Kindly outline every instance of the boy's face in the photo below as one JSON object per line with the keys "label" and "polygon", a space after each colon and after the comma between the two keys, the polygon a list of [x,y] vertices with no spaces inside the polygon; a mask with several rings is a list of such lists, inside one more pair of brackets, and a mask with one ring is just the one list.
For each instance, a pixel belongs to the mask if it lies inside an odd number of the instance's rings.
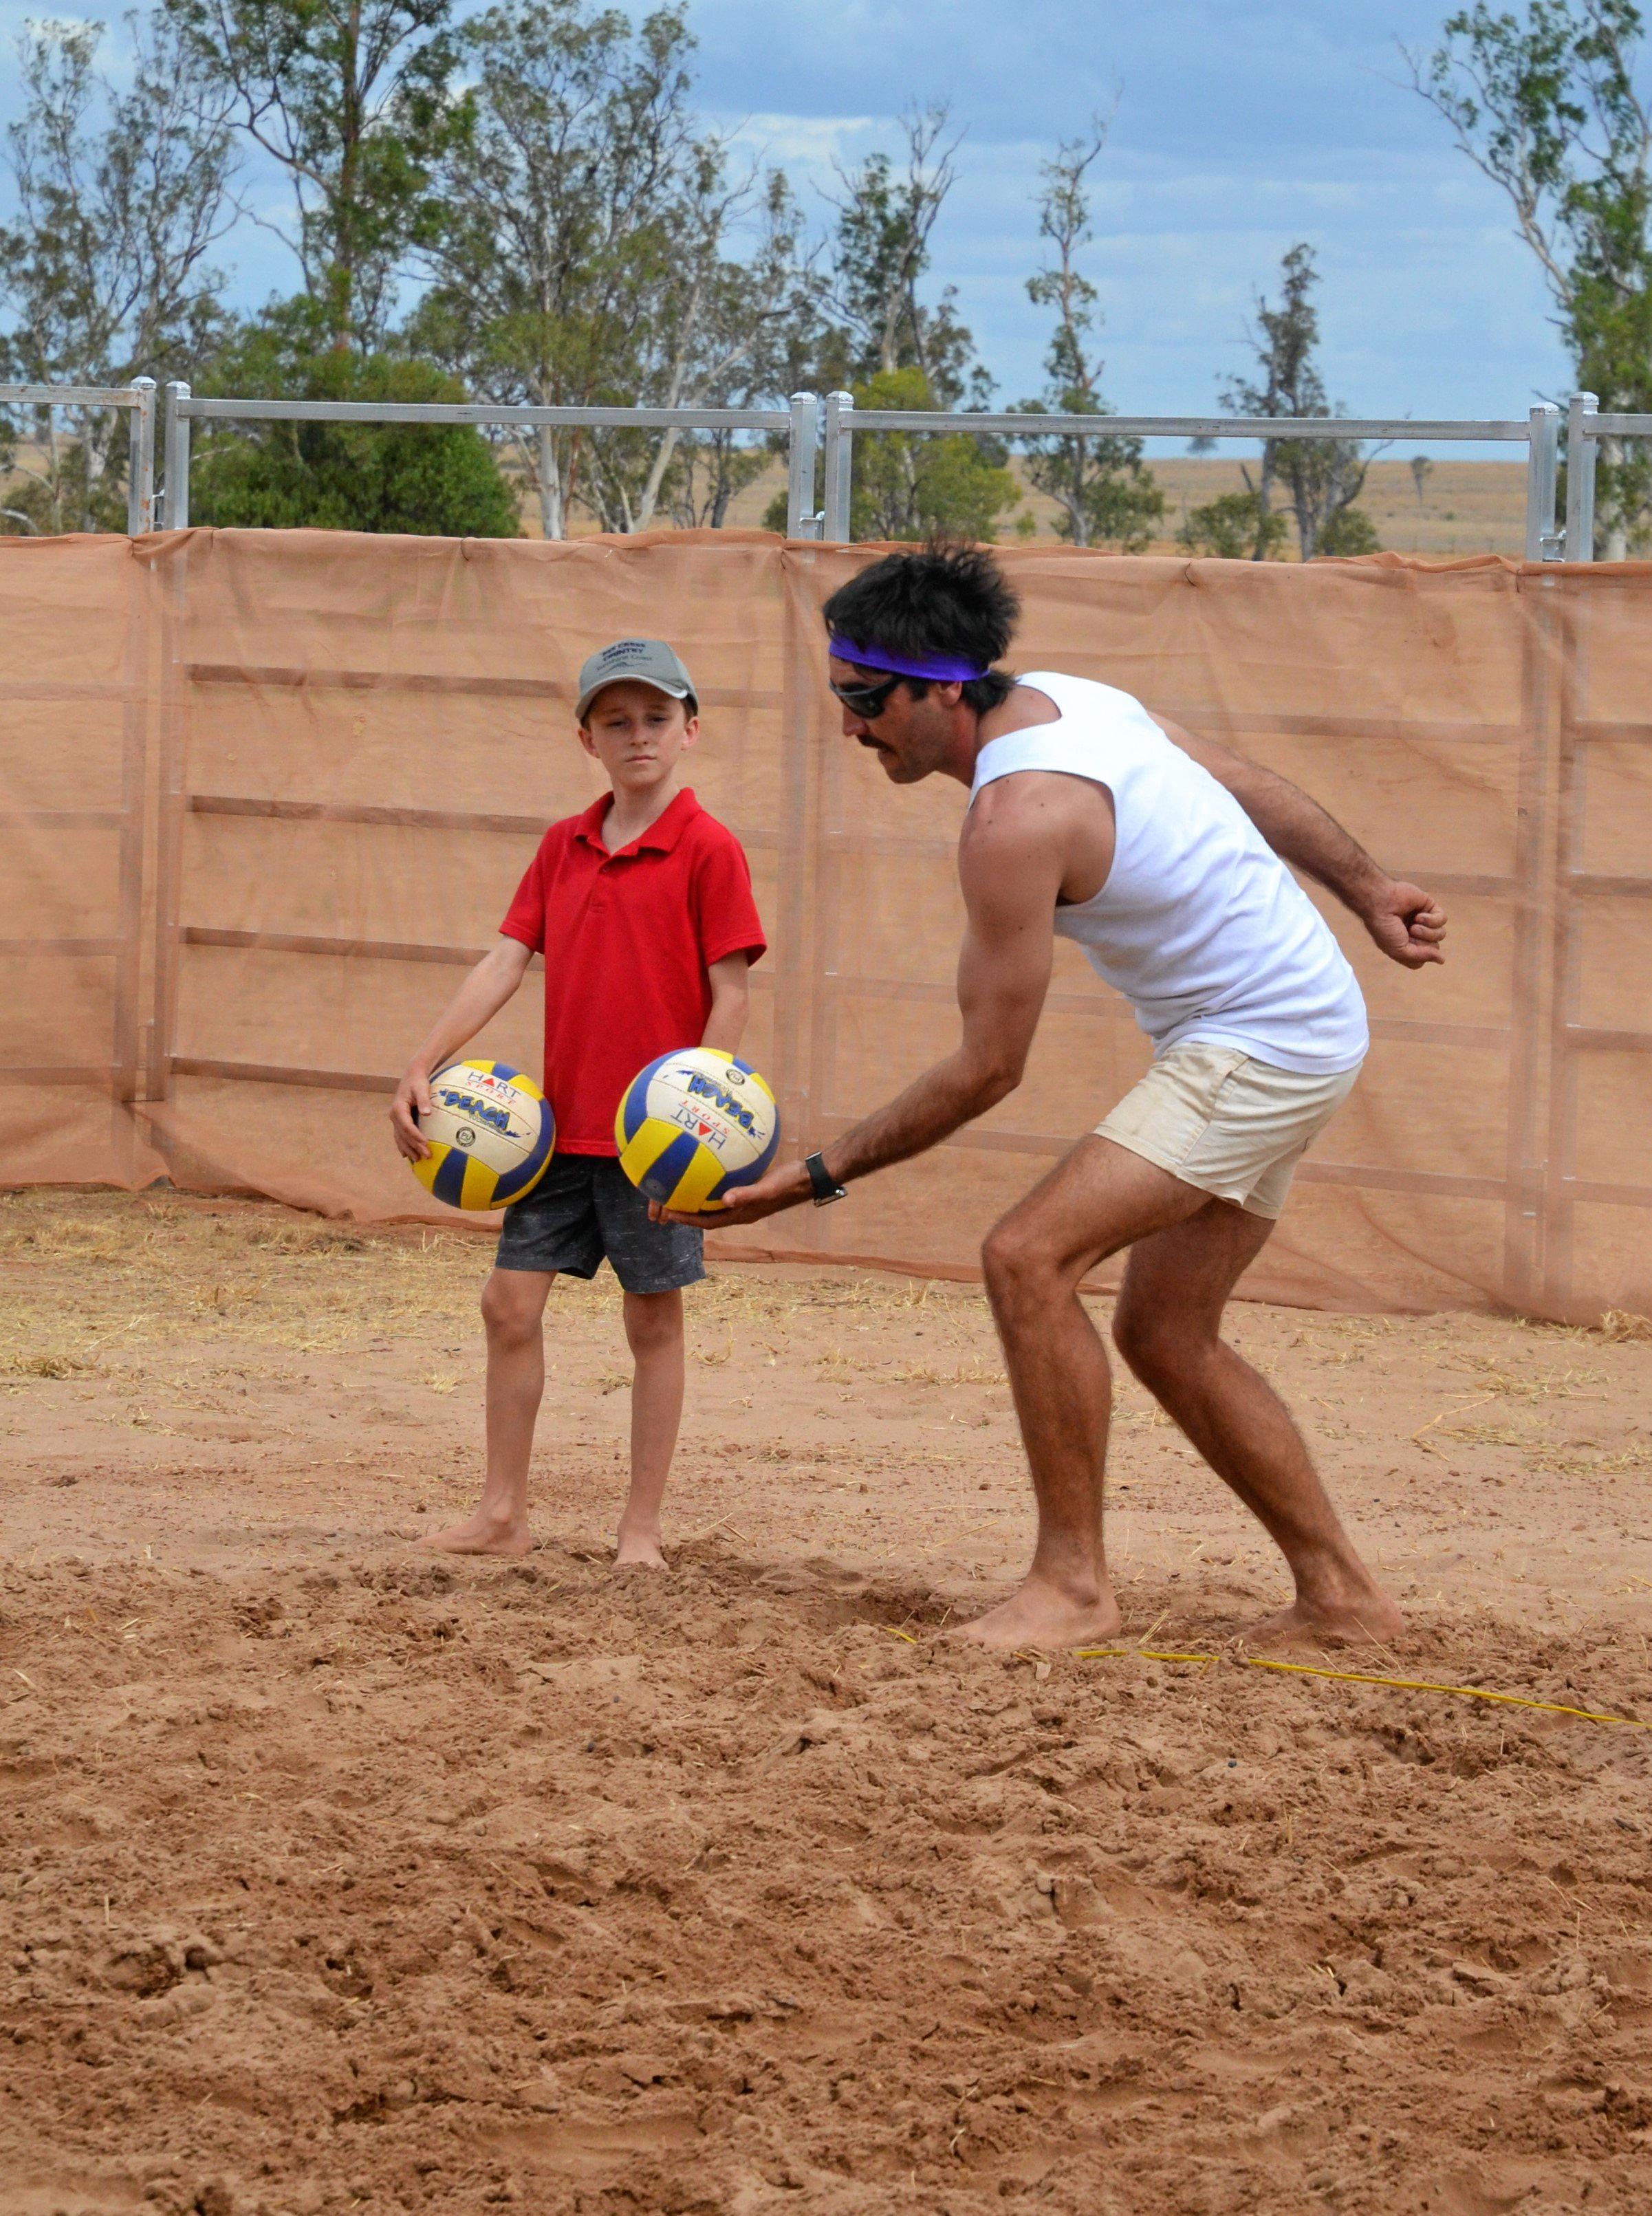
{"label": "boy's face", "polygon": [[658,785],[673,773],[683,752],[695,742],[700,719],[687,713],[687,705],[641,681],[625,680],[606,686],[590,703],[578,735],[583,747],[601,763],[615,790],[642,794]]}

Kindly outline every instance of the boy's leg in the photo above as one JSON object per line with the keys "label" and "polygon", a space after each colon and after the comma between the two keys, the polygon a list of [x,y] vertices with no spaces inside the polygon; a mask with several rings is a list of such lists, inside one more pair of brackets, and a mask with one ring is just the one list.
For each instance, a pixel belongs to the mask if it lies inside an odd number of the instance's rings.
{"label": "boy's leg", "polygon": [[630,1491],[620,1518],[616,1561],[663,1567],[660,1509],[680,1425],[684,1394],[684,1310],[681,1289],[653,1293],[623,1293],[625,1328],[635,1364],[632,1395]]}
{"label": "boy's leg", "polygon": [[428,1536],[422,1543],[429,1548],[458,1553],[512,1555],[526,1554],[531,1546],[527,1510],[528,1471],[534,1427],[544,1385],[543,1314],[555,1272],[495,1267],[484,1285],[480,1303],[487,1336],[486,1424],[487,1465],[482,1498],[472,1515],[462,1523]]}

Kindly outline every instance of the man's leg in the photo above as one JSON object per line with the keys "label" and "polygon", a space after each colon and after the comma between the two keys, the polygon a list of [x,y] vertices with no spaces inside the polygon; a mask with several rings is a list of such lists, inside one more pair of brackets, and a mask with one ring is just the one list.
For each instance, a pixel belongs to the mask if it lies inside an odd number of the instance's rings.
{"label": "man's leg", "polygon": [[425,1538],[423,1545],[454,1553],[519,1555],[531,1548],[527,1510],[528,1473],[533,1432],[544,1384],[543,1313],[555,1273],[495,1268],[484,1283],[480,1304],[487,1336],[486,1422],[487,1466],[482,1498],[470,1518]]}
{"label": "man's leg", "polygon": [[1265,1526],[1285,1555],[1297,1585],[1295,1604],[1257,1628],[1260,1638],[1305,1634],[1349,1640],[1390,1638],[1402,1627],[1399,1610],[1375,1584],[1343,1530],[1294,1422],[1273,1388],[1218,1334],[1224,1308],[1236,1283],[1267,1241],[1273,1221],[1212,1199],[1193,1214],[1137,1241],[1130,1255],[1113,1322],[1113,1338],[1128,1364],[1210,1464]]}
{"label": "man's leg", "polygon": [[660,1509],[677,1437],[684,1397],[684,1308],[681,1289],[656,1293],[624,1295],[625,1327],[635,1364],[632,1394],[631,1484],[620,1525],[616,1561],[663,1567]]}
{"label": "man's leg", "polygon": [[1038,1536],[1032,1563],[1019,1592],[959,1634],[991,1646],[1072,1646],[1116,1635],[1121,1619],[1106,1575],[1102,1536],[1102,1485],[1112,1394],[1106,1349],[1077,1294],[1081,1279],[1100,1259],[1205,1207],[1207,1196],[1112,1142],[1092,1136],[1082,1141],[989,1234],[982,1251],[987,1289],[1002,1345],[1038,1505]]}

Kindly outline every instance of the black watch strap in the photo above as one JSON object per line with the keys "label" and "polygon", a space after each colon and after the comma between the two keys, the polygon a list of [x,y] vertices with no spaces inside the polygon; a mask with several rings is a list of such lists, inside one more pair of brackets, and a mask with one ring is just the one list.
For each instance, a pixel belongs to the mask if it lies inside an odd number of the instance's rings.
{"label": "black watch strap", "polygon": [[836,1182],[825,1167],[821,1152],[817,1151],[806,1158],[804,1165],[812,1189],[814,1204],[817,1207],[827,1205],[847,1197],[846,1189]]}

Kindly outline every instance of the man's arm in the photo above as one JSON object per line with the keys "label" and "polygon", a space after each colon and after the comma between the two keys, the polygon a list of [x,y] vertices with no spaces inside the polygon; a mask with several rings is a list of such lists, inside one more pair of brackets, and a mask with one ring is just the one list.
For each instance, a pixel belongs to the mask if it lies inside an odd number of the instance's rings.
{"label": "man's arm", "polygon": [[520,940],[502,935],[496,945],[474,966],[410,1062],[389,1110],[397,1147],[407,1159],[415,1162],[428,1155],[431,1149],[419,1130],[416,1116],[428,1113],[433,1106],[428,1082],[432,1073],[442,1066],[510,1000],[527,970],[533,951]]}
{"label": "man's arm", "polygon": [[1291,782],[1211,740],[1196,736],[1166,718],[1155,717],[1165,734],[1230,791],[1276,853],[1331,890],[1362,922],[1379,948],[1392,959],[1414,969],[1444,961],[1445,911],[1421,887],[1391,878],[1330,816]]}
{"label": "man's arm", "polygon": [[742,950],[709,965],[708,973],[713,999],[700,1043],[731,1055],[736,1054],[748,1019],[749,1008],[749,955]]}
{"label": "man's arm", "polygon": [[[959,848],[959,876],[968,917],[957,976],[963,1036],[955,1052],[920,1076],[900,1094],[823,1150],[826,1168],[839,1181],[848,1181],[926,1150],[1005,1098],[1019,1084],[1046,994],[1053,958],[1051,920],[1063,871],[1059,811],[1036,792],[1012,796],[1001,785],[994,790],[991,808],[978,803]],[[812,1188],[802,1165],[786,1165],[749,1186],[732,1189],[729,1204],[696,1216],[670,1217],[713,1228],[749,1222],[812,1198]]]}

